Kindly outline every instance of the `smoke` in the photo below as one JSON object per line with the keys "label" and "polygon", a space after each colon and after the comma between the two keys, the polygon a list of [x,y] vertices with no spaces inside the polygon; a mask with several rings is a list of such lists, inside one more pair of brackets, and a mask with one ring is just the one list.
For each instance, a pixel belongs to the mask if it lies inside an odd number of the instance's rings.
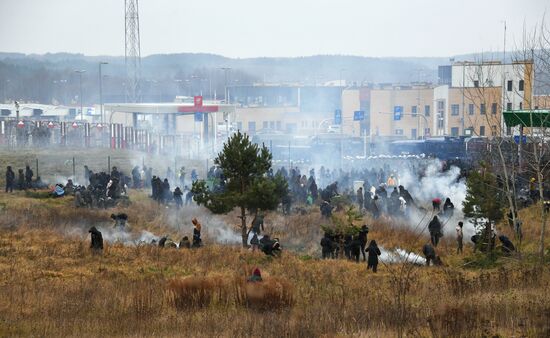
{"label": "smoke", "polygon": [[385,263],[409,263],[423,265],[426,263],[426,259],[419,255],[412,252],[408,252],[404,250],[399,248],[389,251],[381,247],[380,248],[381,253],[380,260]]}

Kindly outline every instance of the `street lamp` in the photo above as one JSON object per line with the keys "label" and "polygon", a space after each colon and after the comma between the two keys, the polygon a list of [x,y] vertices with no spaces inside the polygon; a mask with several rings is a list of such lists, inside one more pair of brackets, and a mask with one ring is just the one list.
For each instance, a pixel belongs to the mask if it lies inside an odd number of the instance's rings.
{"label": "street lamp", "polygon": [[225,84],[224,95],[224,100],[227,105],[228,103],[228,90],[227,86],[228,76],[228,72],[233,68],[227,67],[221,67],[223,68],[219,68],[224,71]]}
{"label": "street lamp", "polygon": [[104,120],[103,106],[102,91],[102,65],[106,65],[109,63],[107,62],[99,62],[99,91],[100,109],[101,119],[102,125],[105,121]]}
{"label": "street lamp", "polygon": [[80,104],[81,120],[83,120],[83,108],[82,91],[82,74],[86,72],[86,70],[75,70],[75,72],[79,74],[79,78],[80,96]]}

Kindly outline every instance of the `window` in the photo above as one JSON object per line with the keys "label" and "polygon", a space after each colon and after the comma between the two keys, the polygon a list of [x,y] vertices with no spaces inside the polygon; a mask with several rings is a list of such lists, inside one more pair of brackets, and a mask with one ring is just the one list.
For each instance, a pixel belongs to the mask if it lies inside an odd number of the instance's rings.
{"label": "window", "polygon": [[475,107],[474,104],[469,104],[468,107],[468,111],[469,115],[474,115],[475,111]]}
{"label": "window", "polygon": [[512,80],[508,80],[507,83],[507,91],[512,91],[513,87],[513,82]]}
{"label": "window", "polygon": [[270,121],[270,129],[273,129],[271,130],[275,129],[275,121]]}
{"label": "window", "polygon": [[520,102],[519,105],[519,109],[522,110],[523,108],[522,102]]}
{"label": "window", "polygon": [[268,127],[268,122],[267,121],[263,121],[262,127],[264,128],[262,129],[267,129]]}
{"label": "window", "polygon": [[425,137],[429,137],[430,135],[430,128],[425,128],[424,131],[424,135]]}
{"label": "window", "polygon": [[474,87],[477,88],[479,87],[479,81],[478,80],[474,80]]}
{"label": "window", "polygon": [[282,122],[280,121],[278,121],[277,120],[276,125],[277,130],[282,130]]}
{"label": "window", "polygon": [[7,109],[1,109],[0,114],[2,116],[9,116],[11,114],[11,110]]}
{"label": "window", "polygon": [[416,139],[417,137],[417,129],[411,129],[411,139]]}
{"label": "window", "polygon": [[403,135],[403,129],[396,129],[395,132],[396,135]]}
{"label": "window", "polygon": [[485,136],[485,126],[480,126],[480,129],[479,136]]}
{"label": "window", "polygon": [[452,127],[451,130],[451,136],[456,137],[458,136],[459,132],[459,128],[457,127]]}
{"label": "window", "polygon": [[417,106],[412,106],[411,109],[411,113],[412,117],[416,117],[417,115]]}
{"label": "window", "polygon": [[497,112],[497,103],[492,103],[491,106],[491,112],[492,114],[496,114]]}
{"label": "window", "polygon": [[492,136],[497,136],[497,129],[496,125],[493,125],[491,128],[492,131],[491,132]]}
{"label": "window", "polygon": [[524,91],[524,80],[520,80],[519,83],[519,91]]}
{"label": "window", "polygon": [[459,104],[452,104],[451,107],[451,115],[454,116],[458,116],[459,114]]}
{"label": "window", "polygon": [[254,133],[256,130],[256,122],[254,121],[249,121],[248,124],[248,129],[249,133]]}
{"label": "window", "polygon": [[480,113],[481,115],[485,115],[486,113],[486,105],[487,104],[484,103],[480,104]]}
{"label": "window", "polygon": [[506,106],[507,111],[511,111],[512,109],[512,103],[510,102],[508,102]]}
{"label": "window", "polygon": [[242,129],[242,122],[237,122],[237,128],[240,132]]}
{"label": "window", "polygon": [[426,116],[430,116],[430,105],[425,105],[424,110],[425,117]]}

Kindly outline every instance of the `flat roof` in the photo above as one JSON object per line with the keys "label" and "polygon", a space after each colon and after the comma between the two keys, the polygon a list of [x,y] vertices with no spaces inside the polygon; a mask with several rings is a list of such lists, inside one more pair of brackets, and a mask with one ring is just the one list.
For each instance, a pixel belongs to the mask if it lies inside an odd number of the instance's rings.
{"label": "flat roof", "polygon": [[223,104],[204,101],[202,106],[196,106],[192,103],[181,103],[177,102],[161,103],[104,103],[104,110],[111,111],[131,113],[152,114],[171,114],[190,115],[196,112],[225,112],[230,113],[235,112],[236,106],[232,104]]}

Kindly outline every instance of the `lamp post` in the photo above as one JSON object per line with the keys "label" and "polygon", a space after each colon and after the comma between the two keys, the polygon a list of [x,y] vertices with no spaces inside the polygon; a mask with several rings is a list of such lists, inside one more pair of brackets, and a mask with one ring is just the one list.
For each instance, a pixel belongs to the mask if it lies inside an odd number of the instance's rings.
{"label": "lamp post", "polygon": [[219,68],[224,71],[224,77],[225,81],[224,88],[224,100],[227,105],[229,103],[228,98],[228,90],[227,86],[228,76],[228,72],[232,69],[229,67],[221,67],[223,68]]}
{"label": "lamp post", "polygon": [[82,91],[82,74],[86,72],[86,70],[75,70],[75,72],[79,74],[79,79],[80,95],[80,106],[81,120],[83,120],[83,108]]}
{"label": "lamp post", "polygon": [[100,108],[101,120],[102,124],[105,122],[104,119],[103,105],[102,92],[102,65],[106,65],[109,63],[107,62],[99,62],[99,92]]}

